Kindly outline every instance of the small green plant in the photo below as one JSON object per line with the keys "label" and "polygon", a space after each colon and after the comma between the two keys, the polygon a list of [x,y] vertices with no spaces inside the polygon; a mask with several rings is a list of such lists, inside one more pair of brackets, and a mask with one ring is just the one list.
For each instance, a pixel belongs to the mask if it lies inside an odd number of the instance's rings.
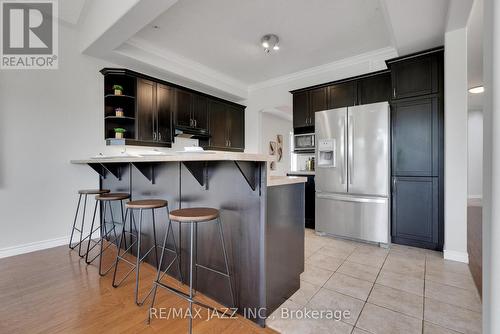
{"label": "small green plant", "polygon": [[114,128],[114,132],[117,133],[122,133],[122,134],[126,132],[126,129],[122,128]]}
{"label": "small green plant", "polygon": [[113,85],[113,90],[116,90],[123,91],[123,87],[120,85]]}

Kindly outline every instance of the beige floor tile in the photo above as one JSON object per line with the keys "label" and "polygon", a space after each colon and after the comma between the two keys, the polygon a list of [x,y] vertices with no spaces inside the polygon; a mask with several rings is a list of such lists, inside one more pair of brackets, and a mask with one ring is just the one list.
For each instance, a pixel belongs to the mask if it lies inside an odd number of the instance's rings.
{"label": "beige floor tile", "polygon": [[469,275],[463,275],[448,271],[435,271],[431,269],[426,270],[425,279],[431,281],[453,286],[474,291],[478,291],[471,276]]}
{"label": "beige floor tile", "polygon": [[288,327],[280,334],[350,334],[353,328],[353,326],[343,322],[330,319],[292,319]]}
{"label": "beige floor tile", "polygon": [[310,283],[314,285],[321,286],[330,278],[333,273],[333,271],[328,270],[317,267],[310,264],[306,261],[304,271],[300,276],[300,279]]}
{"label": "beige floor tile", "polygon": [[354,250],[353,249],[345,248],[341,246],[335,245],[327,245],[329,246],[324,246],[320,249],[317,251],[320,253],[335,257],[342,259],[346,259]]}
{"label": "beige floor tile", "polygon": [[345,261],[338,269],[338,272],[357,278],[362,279],[368,281],[374,282],[380,270],[380,268],[367,265],[349,261]]}
{"label": "beige floor tile", "polygon": [[354,334],[371,334],[371,333],[366,331],[359,328],[354,328],[353,332],[351,333]]}
{"label": "beige floor tile", "polygon": [[384,258],[389,254],[390,250],[387,248],[380,247],[375,245],[363,243],[360,243],[356,250],[357,253],[367,254],[375,256],[384,257]]}
{"label": "beige floor tile", "polygon": [[402,274],[394,273],[386,270],[382,270],[377,278],[376,283],[396,289],[415,294],[423,297],[424,291],[424,280],[407,276]]}
{"label": "beige floor tile", "polygon": [[463,333],[481,333],[481,314],[479,313],[441,302],[429,298],[425,298],[424,319],[427,321],[445,328],[454,330]]}
{"label": "beige floor tile", "polygon": [[350,317],[342,320],[345,322],[354,325],[363,307],[364,302],[360,300],[337,292],[322,288],[319,292],[315,294],[308,304],[308,307],[318,310],[350,311]]}
{"label": "beige floor tile", "polygon": [[422,321],[418,319],[371,304],[367,302],[360,316],[356,326],[373,334],[422,334]]}
{"label": "beige floor tile", "polygon": [[325,283],[324,288],[336,291],[350,296],[356,298],[366,301],[367,298],[374,283],[359,279],[346,275],[337,272],[333,274],[331,278]]}
{"label": "beige floor tile", "polygon": [[445,271],[464,275],[471,276],[470,270],[468,264],[463,263],[455,261],[446,260],[441,258],[427,258],[426,265],[426,270],[437,272],[441,271]]}
{"label": "beige floor tile", "polygon": [[413,259],[425,261],[426,255],[426,250],[418,248],[402,245],[392,244],[390,250],[390,254],[395,254]]}
{"label": "beige floor tile", "polygon": [[281,333],[285,332],[287,328],[291,323],[290,319],[284,318],[282,316],[282,309],[290,310],[294,310],[301,309],[302,306],[290,300],[287,300],[266,319],[266,326],[267,326]]}
{"label": "beige floor tile", "polygon": [[423,319],[423,297],[403,291],[377,284],[376,283],[368,299],[368,302],[376,305],[390,309],[394,311],[403,313],[407,315],[421,319]]}
{"label": "beige floor tile", "polygon": [[310,264],[320,268],[329,270],[334,271],[336,271],[341,264],[342,264],[344,260],[340,258],[334,257],[320,252],[316,252],[307,259],[307,262]]}
{"label": "beige floor tile", "polygon": [[347,259],[349,260],[347,261],[373,266],[379,268],[381,268],[385,260],[385,256],[383,256],[372,254],[362,252],[358,252],[357,248]]}
{"label": "beige floor tile", "polygon": [[321,287],[302,280],[300,283],[300,289],[293,294],[289,299],[298,304],[305,306],[313,296],[316,292],[318,292]]}
{"label": "beige floor tile", "polygon": [[434,299],[439,301],[457,306],[477,312],[481,314],[482,308],[481,301],[478,294],[474,291],[455,287],[431,281],[426,281],[425,288],[425,297]]}
{"label": "beige floor tile", "polygon": [[385,270],[405,275],[411,277],[420,279],[424,279],[425,267],[425,260],[419,260],[408,258],[406,258],[403,256],[395,254],[390,254],[387,258],[382,269]]}
{"label": "beige floor tile", "polygon": [[438,326],[428,322],[424,321],[424,327],[423,334],[458,334],[460,333],[449,329],[448,329]]}

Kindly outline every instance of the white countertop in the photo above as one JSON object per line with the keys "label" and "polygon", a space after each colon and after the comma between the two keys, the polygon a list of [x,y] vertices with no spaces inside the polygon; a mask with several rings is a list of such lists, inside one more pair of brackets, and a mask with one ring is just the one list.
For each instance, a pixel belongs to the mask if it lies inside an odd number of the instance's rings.
{"label": "white countertop", "polygon": [[71,160],[71,163],[76,164],[101,163],[139,162],[169,162],[192,161],[255,161],[266,162],[272,160],[267,154],[259,154],[235,152],[206,151],[202,153],[172,153],[156,155],[138,156],[116,156],[108,157],[106,156],[94,158],[81,159]]}
{"label": "white countertop", "polygon": [[287,173],[289,174],[300,175],[313,176],[315,175],[315,171],[307,171],[303,170],[305,171],[291,171]]}
{"label": "white countertop", "polygon": [[285,185],[290,184],[304,183],[308,181],[306,177],[286,176],[269,176],[267,180],[267,185],[268,187],[273,186]]}

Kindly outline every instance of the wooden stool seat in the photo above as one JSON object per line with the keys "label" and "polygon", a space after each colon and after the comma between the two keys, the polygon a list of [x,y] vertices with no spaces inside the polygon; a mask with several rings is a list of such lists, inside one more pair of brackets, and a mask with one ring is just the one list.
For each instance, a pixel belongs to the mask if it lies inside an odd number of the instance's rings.
{"label": "wooden stool seat", "polygon": [[189,208],[174,210],[170,212],[169,219],[180,222],[204,222],[213,220],[219,217],[219,210],[213,208],[201,207],[197,207],[193,208]]}
{"label": "wooden stool seat", "polygon": [[78,194],[96,195],[108,193],[111,191],[108,189],[81,189],[83,190],[78,190]]}
{"label": "wooden stool seat", "polygon": [[168,201],[164,200],[156,199],[147,199],[145,200],[137,200],[126,203],[126,207],[132,209],[153,209],[165,207],[168,205]]}
{"label": "wooden stool seat", "polygon": [[128,199],[130,196],[130,194],[126,193],[105,193],[96,196],[96,200],[101,201],[114,201]]}

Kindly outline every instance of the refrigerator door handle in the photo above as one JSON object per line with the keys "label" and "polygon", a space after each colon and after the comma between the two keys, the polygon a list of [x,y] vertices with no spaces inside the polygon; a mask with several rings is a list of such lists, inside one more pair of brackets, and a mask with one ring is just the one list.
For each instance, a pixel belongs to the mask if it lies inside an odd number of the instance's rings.
{"label": "refrigerator door handle", "polygon": [[327,199],[340,201],[349,202],[371,203],[377,203],[382,204],[387,202],[387,198],[379,198],[381,197],[376,198],[366,197],[358,197],[342,195],[332,194],[320,193],[316,193],[316,197],[322,199]]}
{"label": "refrigerator door handle", "polygon": [[350,114],[348,117],[348,176],[349,184],[352,184],[353,170],[354,166],[353,165],[353,153],[354,155],[353,148],[353,135],[354,137],[353,130],[353,122],[354,122],[353,118]]}
{"label": "refrigerator door handle", "polygon": [[345,184],[345,176],[346,172],[345,159],[345,149],[346,145],[345,141],[346,133],[346,128],[347,118],[345,115],[342,119],[342,123],[341,126],[342,130],[342,134],[340,140],[340,151],[341,171],[341,184]]}

